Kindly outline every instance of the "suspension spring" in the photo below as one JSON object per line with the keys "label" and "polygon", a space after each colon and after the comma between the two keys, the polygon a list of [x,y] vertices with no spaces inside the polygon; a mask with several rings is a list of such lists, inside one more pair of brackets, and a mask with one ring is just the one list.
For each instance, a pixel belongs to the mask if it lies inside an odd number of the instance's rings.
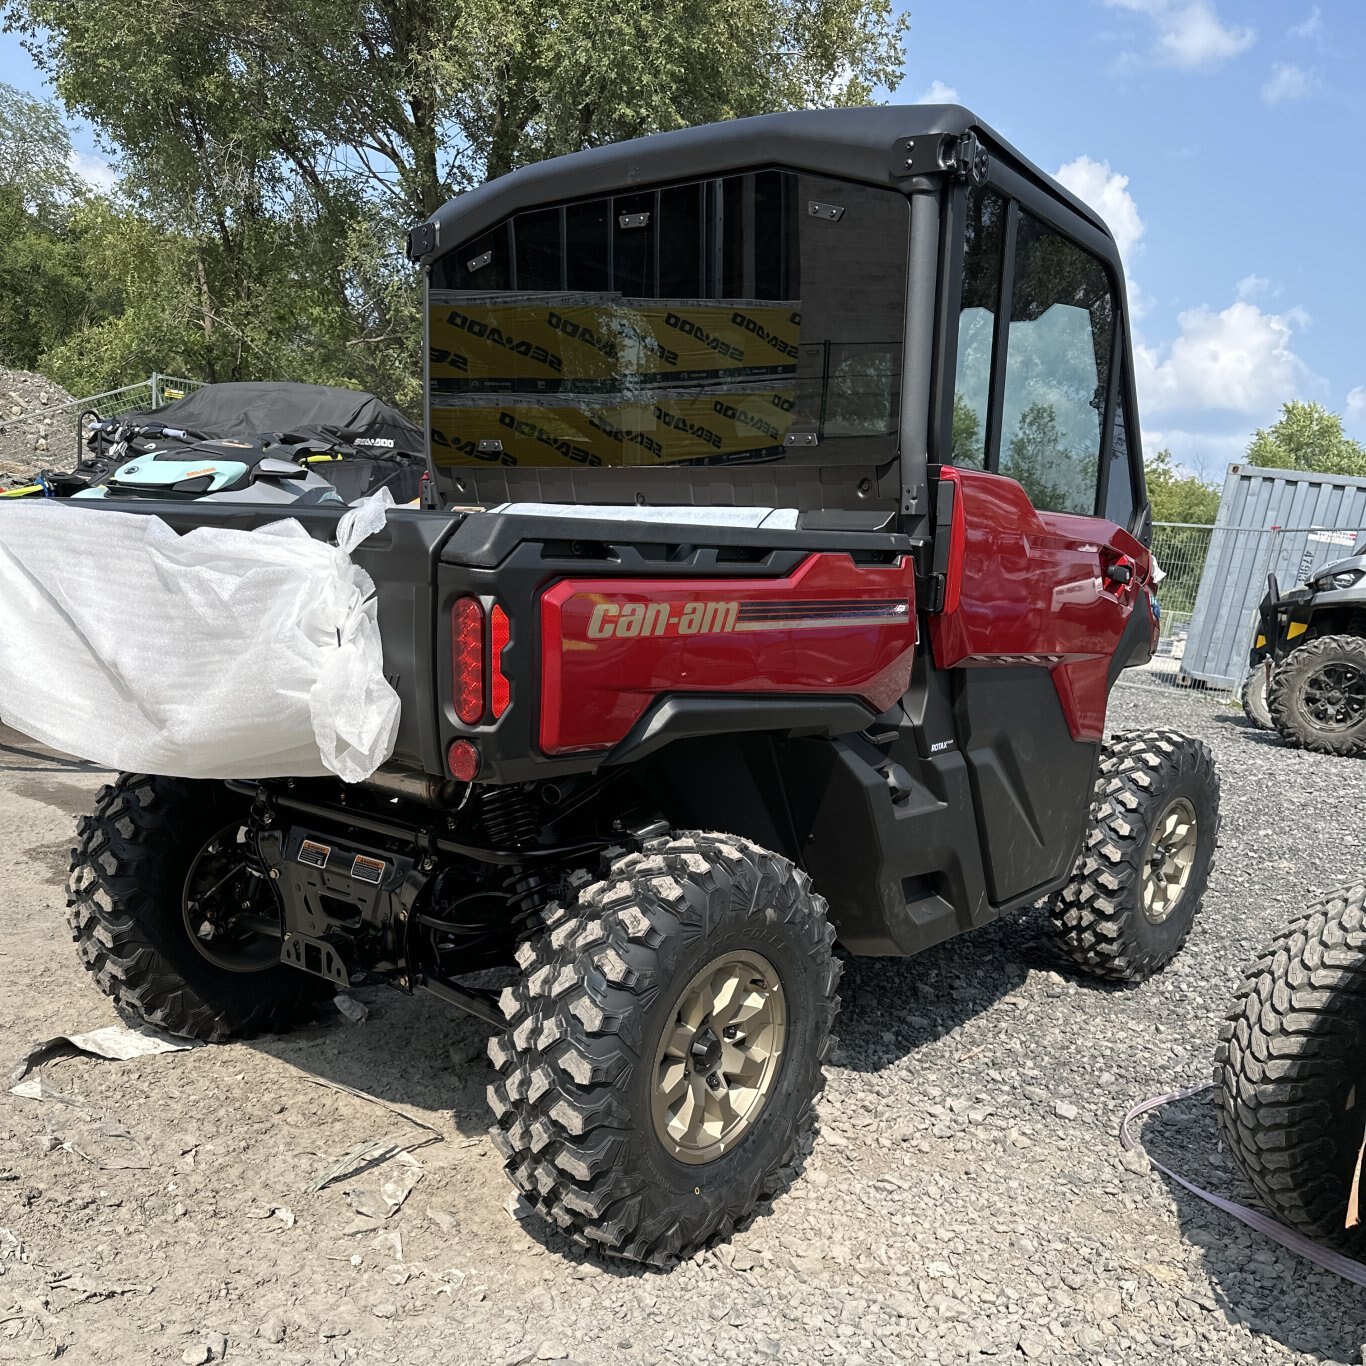
{"label": "suspension spring", "polygon": [[483,794],[480,808],[486,831],[493,845],[508,848],[517,848],[530,842],[537,832],[537,817],[525,792],[521,787],[493,787]]}

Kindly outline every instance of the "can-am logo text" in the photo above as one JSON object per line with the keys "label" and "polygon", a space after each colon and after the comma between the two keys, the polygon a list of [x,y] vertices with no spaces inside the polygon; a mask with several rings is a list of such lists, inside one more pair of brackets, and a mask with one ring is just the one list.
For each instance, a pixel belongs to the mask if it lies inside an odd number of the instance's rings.
{"label": "can-am logo text", "polygon": [[594,608],[587,627],[587,635],[590,639],[683,636],[735,631],[740,603],[733,601],[691,601],[680,604],[656,603],[599,603]]}

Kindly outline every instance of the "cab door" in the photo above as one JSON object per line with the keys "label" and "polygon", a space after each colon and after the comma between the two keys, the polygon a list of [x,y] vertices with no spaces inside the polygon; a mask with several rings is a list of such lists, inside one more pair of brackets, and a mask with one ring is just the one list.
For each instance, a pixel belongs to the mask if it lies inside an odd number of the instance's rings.
{"label": "cab door", "polygon": [[962,290],[955,334],[947,340],[954,359],[939,503],[948,523],[935,528],[945,575],[942,610],[928,620],[934,663],[954,676],[956,735],[972,775],[994,903],[1016,899],[1065,872],[1080,841],[1112,677],[1131,655],[1151,647],[1150,554],[1135,532],[1141,524],[1141,474],[1130,457],[1132,387],[1124,344],[1122,285],[1112,242],[1063,205],[983,186],[957,192],[949,231],[961,231]]}

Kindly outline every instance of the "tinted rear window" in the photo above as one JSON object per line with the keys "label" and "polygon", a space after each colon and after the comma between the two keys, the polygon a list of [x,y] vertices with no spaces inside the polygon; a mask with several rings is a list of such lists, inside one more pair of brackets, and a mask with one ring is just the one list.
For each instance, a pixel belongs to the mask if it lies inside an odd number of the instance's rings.
{"label": "tinted rear window", "polygon": [[443,256],[433,264],[429,308],[432,443],[436,461],[448,465],[647,465],[791,460],[806,463],[871,462],[895,455],[902,363],[909,211],[905,198],[895,192],[775,170],[671,186],[525,212]]}

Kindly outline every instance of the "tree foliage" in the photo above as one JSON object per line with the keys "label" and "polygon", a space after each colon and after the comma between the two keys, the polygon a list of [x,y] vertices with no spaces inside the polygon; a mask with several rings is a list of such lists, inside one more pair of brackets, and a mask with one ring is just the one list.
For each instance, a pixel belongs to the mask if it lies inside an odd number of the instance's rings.
{"label": "tree foliage", "polygon": [[1366,447],[1345,435],[1341,418],[1318,403],[1292,400],[1283,405],[1281,418],[1269,428],[1257,430],[1248,448],[1247,461],[1255,466],[1354,476],[1366,476]]}
{"label": "tree foliage", "polygon": [[1171,452],[1164,449],[1145,463],[1145,478],[1154,522],[1165,523],[1212,525],[1216,520],[1220,499],[1220,491],[1218,487],[1182,470],[1175,465]]}
{"label": "tree foliage", "polygon": [[[888,0],[399,0],[122,0],[117,4],[72,4],[67,0],[0,0],[6,24],[19,31],[69,110],[87,119],[120,154],[123,225],[106,221],[107,241],[80,239],[98,278],[112,251],[127,252],[122,309],[60,340],[50,364],[78,388],[141,376],[146,348],[159,348],[155,366],[213,378],[298,378],[357,384],[403,402],[417,399],[420,371],[420,322],[414,278],[402,256],[403,233],[453,194],[535,159],[664,129],[782,108],[866,102],[875,86],[898,82],[905,25]],[[50,117],[39,108],[24,113],[30,123]]]}
{"label": "tree foliage", "polygon": [[[1067,467],[1066,459],[1059,460],[1059,452],[1064,449],[1053,405],[1034,402],[1022,412],[1015,433],[1001,459],[1000,472],[1020,483],[1036,508],[1059,510],[1079,510],[1063,488],[1055,482],[1056,472]],[[1094,487],[1090,496],[1094,502]]]}
{"label": "tree foliage", "polygon": [[1202,528],[1215,524],[1220,501],[1220,488],[1176,467],[1170,451],[1164,449],[1145,463],[1145,478],[1154,521],[1153,550],[1167,576],[1160,589],[1161,602],[1166,611],[1187,612],[1193,610],[1204,562],[1209,550],[1211,533]]}

